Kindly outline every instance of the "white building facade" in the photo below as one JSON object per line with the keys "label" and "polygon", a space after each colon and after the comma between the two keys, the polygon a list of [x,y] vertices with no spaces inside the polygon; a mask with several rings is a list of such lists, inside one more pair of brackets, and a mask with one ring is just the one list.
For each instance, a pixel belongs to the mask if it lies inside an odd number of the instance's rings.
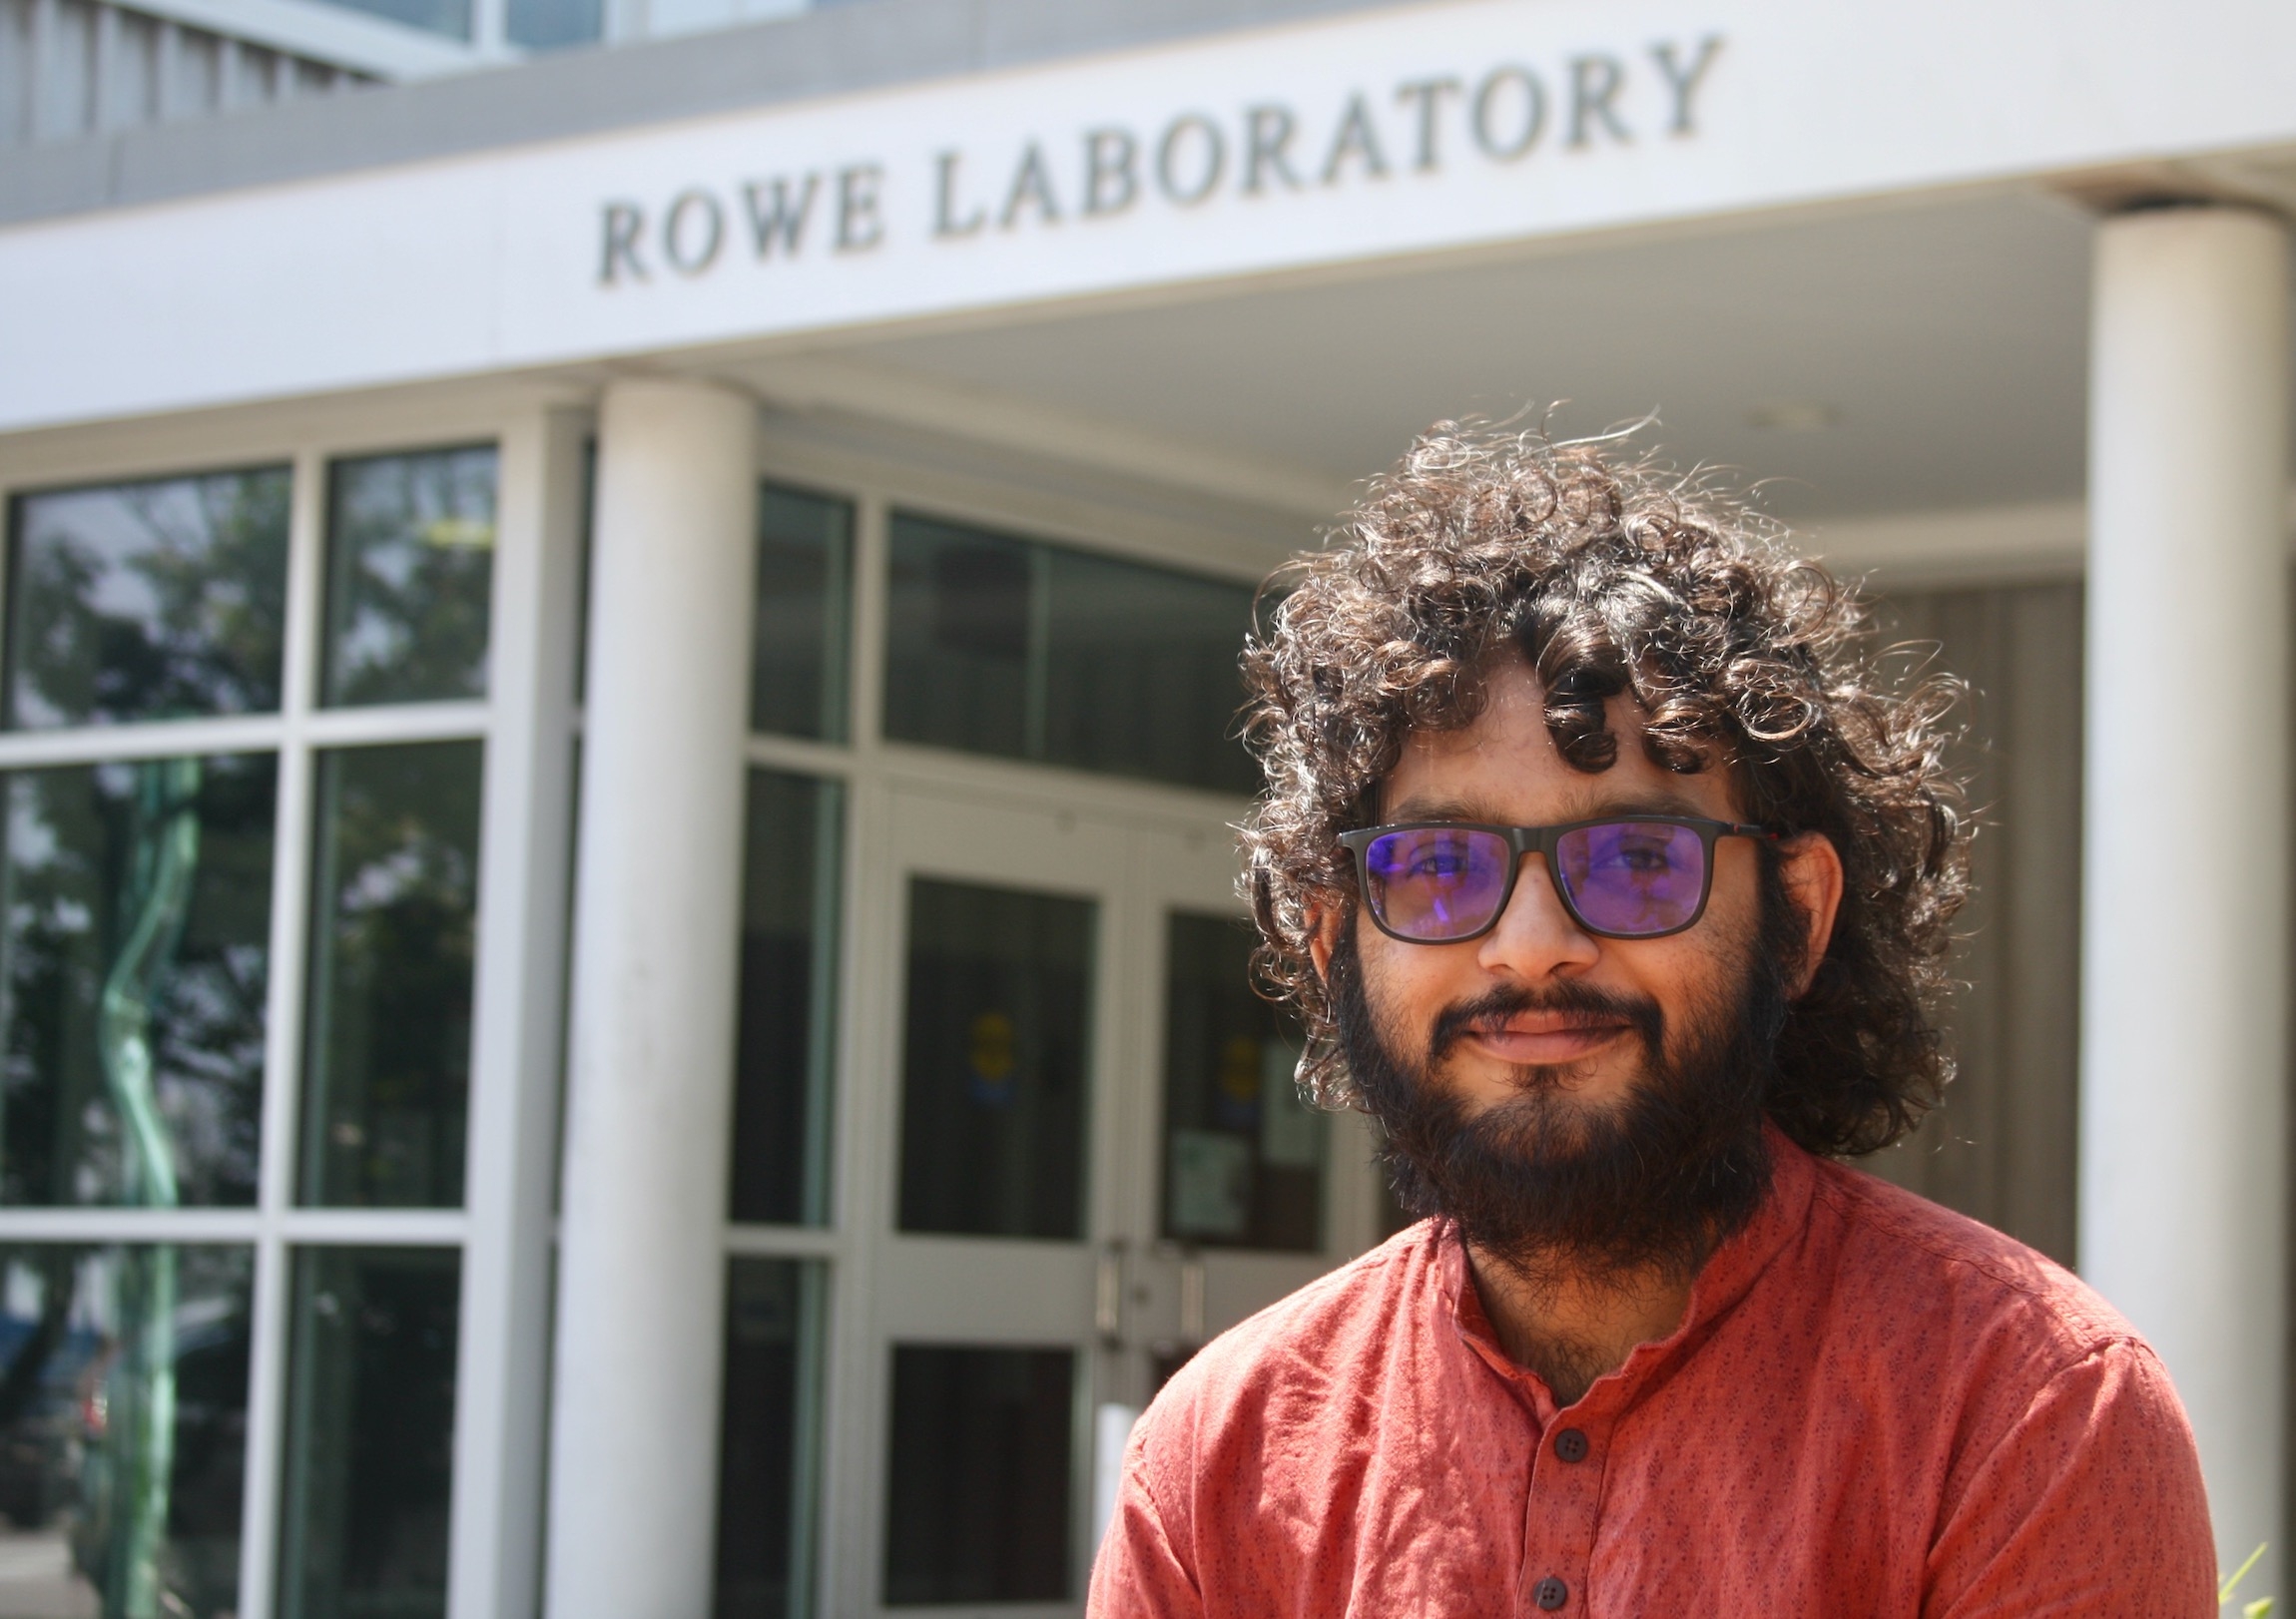
{"label": "white building facade", "polygon": [[870,0],[734,30],[32,145],[0,158],[0,1607],[30,1614],[631,1616],[1076,1612],[1122,1423],[1192,1347],[1393,1229],[1362,1122],[1297,1105],[1290,1030],[1247,984],[1232,835],[1253,776],[1228,730],[1254,585],[1435,418],[1548,409],[1565,433],[1658,414],[1646,442],[1741,469],[1820,554],[1874,583],[1885,628],[1970,676],[1981,881],[1950,1024],[1965,1078],[1918,1140],[1872,1165],[2074,1263],[2161,1349],[2196,1423],[2226,1566],[2287,1535],[2289,209],[2296,208],[2296,13],[2255,0],[1860,9],[1784,0],[1110,3]]}

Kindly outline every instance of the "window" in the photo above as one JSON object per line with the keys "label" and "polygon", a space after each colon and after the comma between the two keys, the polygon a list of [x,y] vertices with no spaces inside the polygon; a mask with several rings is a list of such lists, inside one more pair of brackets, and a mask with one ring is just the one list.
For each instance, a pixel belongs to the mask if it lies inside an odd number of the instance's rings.
{"label": "window", "polygon": [[1082,1231],[1084,1142],[1090,1086],[1090,1014],[1097,906],[1089,900],[913,876],[909,887],[898,1225],[902,1232],[1072,1240]]}
{"label": "window", "polygon": [[471,0],[328,0],[333,3],[409,27],[459,40],[468,40],[471,35]]}
{"label": "window", "polygon": [[330,750],[317,756],[300,1196],[312,1204],[453,1207],[462,1201],[477,879],[481,753],[476,742],[450,741]]}
{"label": "window", "polygon": [[1255,769],[1234,734],[1244,694],[1237,663],[1252,617],[1249,587],[896,512],[890,522],[884,734],[892,739],[1238,794],[1256,789]]}
{"label": "window", "polygon": [[820,1409],[828,1270],[818,1262],[736,1255],[728,1267],[715,1612],[719,1619],[796,1619],[813,1611],[813,1554],[820,1475]]}
{"label": "window", "polygon": [[1323,1186],[1329,1116],[1300,1099],[1294,1076],[1301,1050],[1296,1024],[1255,991],[1249,962],[1257,936],[1250,924],[1234,918],[1177,911],[1168,919],[1163,1235],[1199,1245],[1311,1252],[1323,1247]]}
{"label": "window", "polygon": [[543,51],[596,42],[603,33],[604,0],[506,0],[505,30],[511,43],[530,50]]}
{"label": "window", "polygon": [[9,551],[6,643],[7,725],[18,730],[41,730],[193,716],[275,712],[281,701],[287,572],[289,474],[284,466],[26,495],[15,502]]}
{"label": "window", "polygon": [[847,741],[856,509],[849,501],[770,483],[761,488],[756,547],[751,703],[754,762],[747,779],[729,1213],[736,1232],[728,1263],[714,1611],[719,1619],[803,1619],[817,1610],[816,1548],[832,1264],[818,1257],[819,1229],[833,1222],[831,1173],[848,795],[844,781],[787,766],[787,748]]}
{"label": "window", "polygon": [[740,971],[731,1217],[738,1222],[821,1225],[829,1219],[829,1152],[844,795],[840,783],[756,769],[749,781]]}
{"label": "window", "polygon": [[848,502],[769,484],[760,493],[755,631],[753,638],[752,728],[757,731],[840,742],[847,740],[846,699],[849,653],[854,507]]}
{"label": "window", "polygon": [[164,1208],[253,1204],[257,1191],[277,788],[276,756],[265,754],[109,762],[13,772],[4,778],[6,819],[0,823],[0,958],[6,962],[7,1049],[0,1081],[0,1204],[15,1205],[104,1204]]}
{"label": "window", "polygon": [[495,517],[495,453],[490,447],[344,460],[333,466],[327,576],[327,622],[321,701],[332,706],[484,697]]}
{"label": "window", "polygon": [[[291,535],[295,468],[270,465],[22,494],[9,502],[0,719],[0,1610],[234,1615],[252,1604],[298,1619],[443,1613],[462,1254],[454,1231],[405,1223],[462,1203],[486,740],[496,454],[483,444],[304,464],[323,485],[321,529],[299,548]],[[241,1517],[249,1477],[276,1477],[259,1524]],[[269,1597],[241,1590],[251,1531],[258,1539]],[[253,1303],[269,1287],[286,1306],[265,1342]],[[276,1432],[279,1451],[258,1469],[250,1432]],[[26,1223],[74,1210],[66,1241]],[[282,1003],[301,1008],[293,1041],[271,1025]],[[236,1209],[242,1222],[219,1240],[213,1219]],[[259,1420],[259,1385],[279,1404]]]}
{"label": "window", "polygon": [[1069,1503],[1076,1355],[1069,1348],[962,1347],[903,1344],[893,1349],[883,1593],[886,1605],[1061,1601],[1071,1597]]}

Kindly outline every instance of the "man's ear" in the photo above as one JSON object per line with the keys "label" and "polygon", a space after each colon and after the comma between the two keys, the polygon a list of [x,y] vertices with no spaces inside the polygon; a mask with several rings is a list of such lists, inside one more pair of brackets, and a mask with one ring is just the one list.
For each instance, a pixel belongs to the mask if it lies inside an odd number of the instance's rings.
{"label": "man's ear", "polygon": [[1342,913],[1337,905],[1317,902],[1308,906],[1307,917],[1309,925],[1308,948],[1318,976],[1328,982],[1330,963],[1336,951],[1342,930]]}
{"label": "man's ear", "polygon": [[1845,874],[1839,851],[1825,834],[1810,830],[1786,839],[1781,842],[1781,879],[1805,926],[1805,947],[1797,982],[1791,986],[1791,998],[1799,999],[1808,990],[1827,949],[1845,889]]}

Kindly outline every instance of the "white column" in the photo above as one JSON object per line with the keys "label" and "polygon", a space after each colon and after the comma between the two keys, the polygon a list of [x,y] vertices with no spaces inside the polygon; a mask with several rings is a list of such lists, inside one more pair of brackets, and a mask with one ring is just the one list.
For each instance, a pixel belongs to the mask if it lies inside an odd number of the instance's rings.
{"label": "white column", "polygon": [[576,906],[571,1069],[562,1207],[548,1557],[550,1619],[706,1619],[711,1595],[722,1323],[754,507],[754,411],[745,399],[706,384],[632,379],[609,385],[601,406]]}
{"label": "white column", "polygon": [[2082,1272],[2159,1350],[2194,1421],[2225,1569],[2268,1540],[2274,1549],[2246,1593],[2283,1595],[2283,1442],[2285,1387],[2288,940],[2288,240],[2280,223],[2244,209],[2197,207],[2132,213],[2102,224],[2096,245],[2091,366],[2079,1246]]}

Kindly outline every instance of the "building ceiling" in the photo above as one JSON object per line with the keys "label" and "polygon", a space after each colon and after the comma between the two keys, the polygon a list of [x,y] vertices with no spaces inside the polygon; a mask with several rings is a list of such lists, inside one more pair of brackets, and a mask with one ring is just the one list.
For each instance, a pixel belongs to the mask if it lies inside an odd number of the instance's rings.
{"label": "building ceiling", "polygon": [[996,323],[839,344],[838,358],[867,367],[881,384],[1001,403],[1266,466],[1337,490],[1391,462],[1419,429],[1439,418],[1554,409],[1556,430],[1584,434],[1655,412],[1647,440],[1677,462],[1717,463],[1762,486],[1765,505],[1792,521],[2073,499],[2082,487],[2089,219],[2069,203],[2034,191],[1883,206],[1462,264],[1361,270],[1317,281],[1175,296],[1154,306],[1021,315]]}

